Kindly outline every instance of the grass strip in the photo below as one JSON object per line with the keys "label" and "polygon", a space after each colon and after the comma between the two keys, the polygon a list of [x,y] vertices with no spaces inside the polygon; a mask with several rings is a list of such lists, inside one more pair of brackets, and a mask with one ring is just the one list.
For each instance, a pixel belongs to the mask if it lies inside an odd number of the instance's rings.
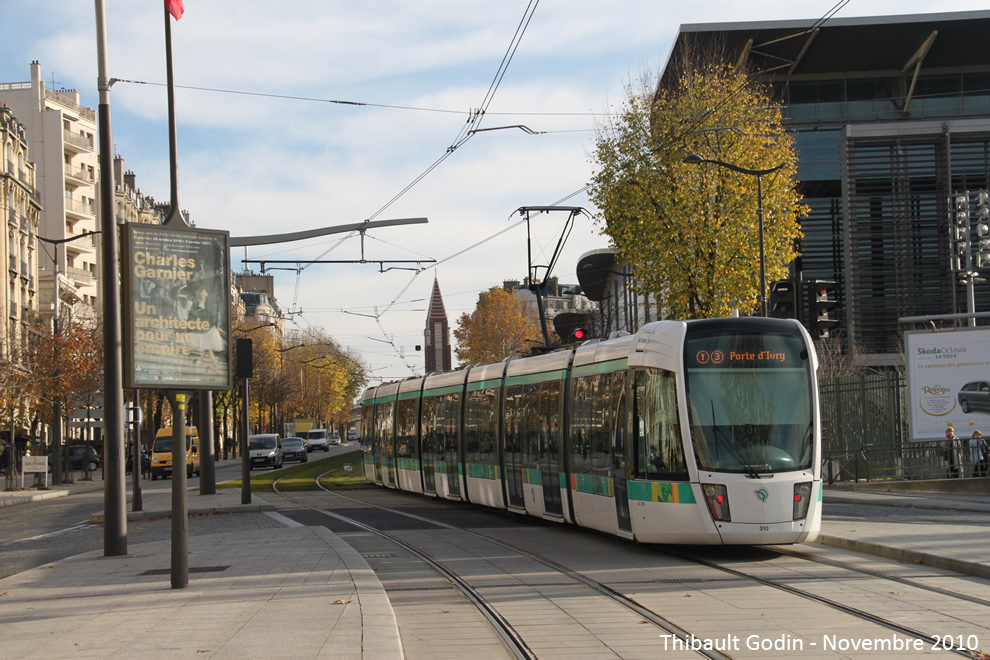
{"label": "grass strip", "polygon": [[[317,490],[316,477],[326,472],[332,472],[321,479],[321,483],[325,488],[343,490],[363,488],[370,485],[364,478],[362,458],[361,452],[357,450],[343,454],[293,465],[252,475],[250,481],[252,492],[273,492],[273,483],[280,478],[279,489],[285,491]],[[216,484],[218,488],[241,488],[241,478]],[[351,470],[344,469],[346,465],[351,465]]]}

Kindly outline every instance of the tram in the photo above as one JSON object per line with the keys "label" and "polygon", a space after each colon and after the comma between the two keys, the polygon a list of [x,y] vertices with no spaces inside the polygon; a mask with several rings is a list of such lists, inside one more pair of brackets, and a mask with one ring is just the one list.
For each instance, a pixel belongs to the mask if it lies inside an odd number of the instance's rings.
{"label": "tram", "polygon": [[821,435],[816,354],[809,334],[797,320],[746,318],[651,322],[633,334],[586,342],[577,348],[386,383],[366,389],[362,397],[361,432],[365,479],[384,487],[477,504],[582,527],[646,543],[683,544],[789,544],[815,540],[821,524]]}

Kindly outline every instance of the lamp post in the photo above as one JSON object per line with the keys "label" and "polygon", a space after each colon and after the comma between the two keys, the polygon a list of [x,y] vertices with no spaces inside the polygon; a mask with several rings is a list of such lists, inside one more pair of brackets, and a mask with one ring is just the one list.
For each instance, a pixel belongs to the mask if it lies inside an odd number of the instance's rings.
{"label": "lamp post", "polygon": [[[53,325],[54,349],[56,353],[55,363],[57,368],[58,361],[60,330],[60,313],[59,309],[60,291],[60,276],[57,258],[59,245],[97,234],[101,231],[88,231],[81,234],[61,239],[49,239],[38,235],[37,239],[42,242],[54,245],[53,266],[54,299],[53,304]],[[52,466],[53,478],[53,485],[62,486],[62,450],[61,397],[56,393],[52,403],[53,427],[53,462]],[[55,379],[60,378],[60,372],[56,372]]]}
{"label": "lamp post", "polygon": [[783,167],[783,163],[773,168],[758,170],[745,168],[716,159],[707,159],[696,153],[689,153],[682,162],[689,164],[700,164],[705,163],[717,165],[739,173],[755,176],[757,178],[758,208],[759,259],[760,265],[760,278],[759,299],[762,316],[767,318],[768,314],[766,291],[765,258],[764,247],[764,213],[762,197],[762,176],[778,171]]}

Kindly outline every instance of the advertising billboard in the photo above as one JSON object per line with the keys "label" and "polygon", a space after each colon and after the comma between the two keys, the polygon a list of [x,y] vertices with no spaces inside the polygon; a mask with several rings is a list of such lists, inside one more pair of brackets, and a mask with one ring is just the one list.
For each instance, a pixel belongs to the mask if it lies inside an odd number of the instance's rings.
{"label": "advertising billboard", "polygon": [[957,437],[969,437],[973,430],[990,431],[990,328],[958,328],[947,331],[910,331],[905,333],[907,357],[907,381],[912,441],[942,440],[947,426],[955,428]]}
{"label": "advertising billboard", "polygon": [[122,279],[124,386],[128,388],[150,388],[184,390],[225,390],[231,388],[230,335],[229,236],[227,232],[189,228],[175,229],[161,226],[129,223],[122,227]]}

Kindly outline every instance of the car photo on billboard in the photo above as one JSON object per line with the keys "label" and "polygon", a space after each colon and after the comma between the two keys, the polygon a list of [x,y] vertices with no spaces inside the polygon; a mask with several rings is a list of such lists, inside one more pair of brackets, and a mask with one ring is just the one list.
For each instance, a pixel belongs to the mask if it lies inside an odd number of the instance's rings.
{"label": "car photo on billboard", "polygon": [[984,381],[973,381],[964,385],[958,393],[958,399],[960,407],[963,413],[969,413],[973,411],[990,411],[990,382]]}

